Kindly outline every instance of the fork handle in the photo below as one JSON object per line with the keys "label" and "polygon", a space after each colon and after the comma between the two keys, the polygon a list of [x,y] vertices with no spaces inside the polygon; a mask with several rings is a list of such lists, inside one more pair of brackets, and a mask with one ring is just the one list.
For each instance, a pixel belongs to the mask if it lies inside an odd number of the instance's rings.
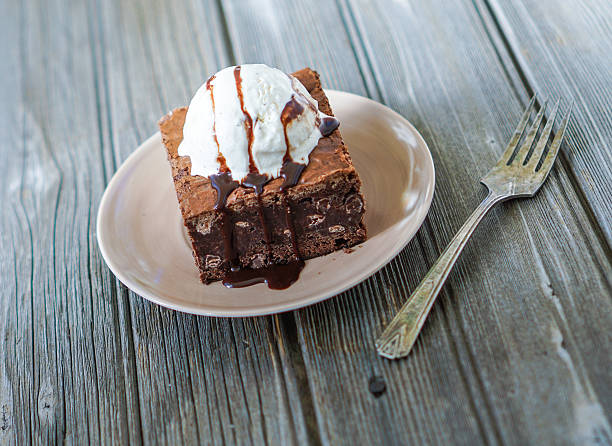
{"label": "fork handle", "polygon": [[439,292],[466,243],[481,220],[492,207],[507,197],[488,192],[489,194],[467,220],[398,313],[376,342],[377,351],[380,355],[390,359],[396,359],[407,356],[416,340]]}

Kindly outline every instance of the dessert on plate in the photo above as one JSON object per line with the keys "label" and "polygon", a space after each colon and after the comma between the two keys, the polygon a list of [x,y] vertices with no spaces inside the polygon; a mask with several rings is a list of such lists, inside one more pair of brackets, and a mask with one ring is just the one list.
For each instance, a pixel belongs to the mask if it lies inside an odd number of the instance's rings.
{"label": "dessert on plate", "polygon": [[221,279],[227,287],[244,286],[266,281],[271,288],[284,289],[297,279],[305,260],[359,244],[367,238],[363,218],[365,209],[360,180],[338,129],[339,124],[333,114],[316,72],[307,68],[289,75],[265,65],[254,64],[225,68],[208,79],[196,93],[188,107],[177,108],[161,119],[159,125],[170,165],[182,217],[192,243],[194,258],[204,284]]}

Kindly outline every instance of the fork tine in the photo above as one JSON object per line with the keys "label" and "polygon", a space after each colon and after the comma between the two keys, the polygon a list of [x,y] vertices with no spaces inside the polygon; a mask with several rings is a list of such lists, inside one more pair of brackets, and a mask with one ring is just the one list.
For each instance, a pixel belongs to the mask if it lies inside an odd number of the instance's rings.
{"label": "fork tine", "polygon": [[542,132],[535,148],[527,164],[527,166],[535,168],[541,158],[550,136],[554,124],[560,101],[560,97],[556,102],[551,113],[549,118]]}
{"label": "fork tine", "polygon": [[556,158],[568,124],[572,111],[575,102],[572,101],[559,130],[557,132],[555,136],[548,152],[538,172],[538,179],[543,182],[546,178]]}
{"label": "fork tine", "polygon": [[503,160],[503,164],[507,164],[510,160],[526,127],[537,97],[537,92],[531,99],[528,106],[525,110],[518,125],[515,130],[503,154],[500,159],[500,164]]}
{"label": "fork tine", "polygon": [[519,150],[516,156],[513,160],[513,162],[517,161],[522,164],[525,160],[534,141],[536,137],[537,133],[542,121],[547,104],[547,101],[545,101],[538,113],[529,131],[523,144]]}

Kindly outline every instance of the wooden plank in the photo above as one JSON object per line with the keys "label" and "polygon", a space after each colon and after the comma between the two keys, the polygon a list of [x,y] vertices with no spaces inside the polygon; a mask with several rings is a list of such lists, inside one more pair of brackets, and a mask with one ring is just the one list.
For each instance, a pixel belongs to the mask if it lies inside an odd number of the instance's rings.
{"label": "wooden plank", "polygon": [[1,68],[8,98],[2,102],[3,123],[2,168],[4,174],[2,233],[10,248],[2,251],[3,274],[2,306],[4,310],[2,326],[2,404],[10,421],[2,435],[13,444],[53,443],[65,440],[77,443],[100,443],[104,437],[112,441],[129,441],[134,406],[130,404],[130,372],[126,376],[120,366],[124,358],[120,354],[121,339],[114,335],[114,325],[106,323],[117,310],[115,300],[103,298],[113,280],[107,272],[99,274],[100,266],[93,248],[93,220],[98,204],[91,197],[101,192],[105,183],[97,117],[98,113],[86,8],[75,4],[72,20],[66,20],[65,6],[53,1],[37,5],[25,3],[10,5],[3,21],[4,42],[14,42]]}
{"label": "wooden plank", "polygon": [[[606,328],[612,322],[609,250],[598,238],[564,165],[558,165],[547,186],[536,199],[501,206],[485,221],[466,250],[434,310],[410,359],[393,363],[376,357],[372,342],[484,194],[476,181],[495,161],[517,121],[528,95],[504,48],[495,46],[497,38],[490,34],[486,16],[470,2],[388,2],[383,9],[370,1],[338,2],[338,9],[326,3],[325,14],[318,14],[323,4],[309,1],[277,10],[269,3],[225,1],[224,5],[235,53],[246,60],[272,63],[286,68],[288,60],[308,60],[328,85],[362,93],[366,90],[406,116],[419,128],[432,148],[437,170],[437,189],[431,214],[416,239],[387,267],[371,279],[328,302],[297,312],[297,328],[322,441],[327,444],[374,443],[457,443],[562,444],[604,440],[609,433],[610,372],[606,366],[612,347]],[[377,399],[368,392],[368,378],[380,374],[387,383],[387,394]],[[348,72],[361,73],[363,86],[342,83]],[[345,25],[345,36],[335,25],[338,12]],[[295,17],[301,17],[296,33]],[[372,89],[369,79],[377,81]]]}
{"label": "wooden plank", "polygon": [[277,1],[272,0],[248,1],[222,1],[230,39],[237,63],[265,63],[288,72],[292,72],[305,67],[316,65],[317,70],[323,73],[334,73],[333,77],[326,78],[325,88],[339,88],[362,93],[365,87],[363,78],[359,74],[359,68],[353,57],[340,57],[334,52],[338,47],[350,55],[353,50],[342,25],[342,18],[333,2],[287,2],[280,7]]}
{"label": "wooden plank", "polygon": [[[9,334],[18,332],[18,320],[17,307],[23,307],[20,294],[25,292],[26,282],[19,283],[17,277],[18,260],[24,257],[19,256],[15,248],[17,240],[24,238],[24,231],[20,230],[17,234],[6,229],[16,223],[18,201],[9,202],[9,195],[19,193],[21,178],[21,166],[17,163],[11,162],[10,146],[19,147],[23,141],[20,122],[13,110],[3,106],[0,110],[0,164],[3,174],[0,178],[0,251],[0,338],[0,396],[0,443],[10,445],[17,444],[17,432],[15,426],[19,424],[27,427],[19,434],[22,440],[30,438],[29,424],[30,418],[29,413],[23,408],[29,408],[32,401],[31,387],[12,385],[12,378],[17,370],[16,366],[8,362],[6,358],[32,357],[27,354],[27,348],[21,348],[17,351],[17,337]],[[0,56],[3,60],[2,71],[4,82],[14,88],[0,88],[0,99],[2,104],[15,104],[19,102],[21,88],[19,77],[20,58],[18,45],[0,45]],[[11,36],[18,36],[19,22],[19,11],[17,7],[6,8],[6,15],[14,19],[0,29],[0,37],[4,43]],[[21,330],[20,344],[32,343],[28,338],[29,330]]]}
{"label": "wooden plank", "polygon": [[612,182],[609,175],[612,170],[612,111],[610,104],[612,93],[611,79],[612,67],[612,3],[607,0],[563,2],[524,0],[510,1],[484,0],[495,19],[495,26],[505,37],[504,43],[513,51],[514,62],[530,89],[541,94],[545,98],[561,97],[575,100],[574,118],[569,128],[570,137],[563,153],[562,161],[582,195],[583,204],[592,210],[596,224],[609,245],[612,245]]}

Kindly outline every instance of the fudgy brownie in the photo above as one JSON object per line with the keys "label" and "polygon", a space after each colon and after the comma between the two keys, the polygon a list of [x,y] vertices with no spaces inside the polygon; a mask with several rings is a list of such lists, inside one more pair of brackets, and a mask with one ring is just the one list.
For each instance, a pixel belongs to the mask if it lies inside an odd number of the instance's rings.
{"label": "fudgy brownie", "polygon": [[[308,163],[294,186],[283,188],[284,178],[276,178],[265,184],[261,193],[257,195],[253,188],[241,186],[233,190],[228,196],[223,209],[216,208],[217,192],[209,178],[190,175],[191,158],[178,156],[177,150],[182,138],[187,106],[174,110],[160,120],[159,125],[171,167],[177,196],[184,222],[192,242],[194,257],[204,283],[222,279],[238,268],[249,269],[266,269],[271,265],[286,264],[319,256],[363,242],[366,238],[366,230],[363,220],[364,200],[360,191],[361,183],[338,129],[320,139],[317,146],[310,154]],[[332,110],[320,84],[319,75],[307,67],[293,74],[307,89],[323,113],[332,116]]]}

